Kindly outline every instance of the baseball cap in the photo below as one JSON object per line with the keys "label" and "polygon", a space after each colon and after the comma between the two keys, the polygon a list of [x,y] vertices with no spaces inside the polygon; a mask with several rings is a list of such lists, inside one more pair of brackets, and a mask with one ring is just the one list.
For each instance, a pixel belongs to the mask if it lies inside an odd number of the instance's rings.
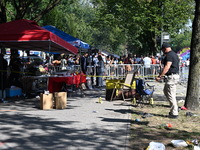
{"label": "baseball cap", "polygon": [[164,48],[168,48],[172,46],[168,43],[163,43],[162,46],[162,50]]}

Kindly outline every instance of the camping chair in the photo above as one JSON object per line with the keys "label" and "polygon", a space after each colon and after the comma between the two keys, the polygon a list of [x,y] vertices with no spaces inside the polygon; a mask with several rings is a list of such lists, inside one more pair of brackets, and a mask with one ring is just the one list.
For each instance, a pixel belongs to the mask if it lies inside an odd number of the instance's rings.
{"label": "camping chair", "polygon": [[[122,83],[118,82],[114,83],[114,87],[112,93],[110,101],[112,101],[114,98],[114,94],[117,95],[119,90],[121,90],[122,97],[125,102],[125,99],[124,92],[128,91],[128,92],[132,93],[132,91],[134,88],[133,83],[136,72],[135,70],[135,72],[131,72],[127,73],[124,83]],[[131,98],[132,98],[134,94],[131,94]],[[118,88],[119,87],[121,88]]]}
{"label": "camping chair", "polygon": [[153,101],[154,85],[152,86],[150,86],[150,85],[146,83],[144,79],[137,79],[136,82],[136,103],[137,107],[139,104],[142,108],[144,105],[145,104],[149,104],[153,105],[154,102]]}

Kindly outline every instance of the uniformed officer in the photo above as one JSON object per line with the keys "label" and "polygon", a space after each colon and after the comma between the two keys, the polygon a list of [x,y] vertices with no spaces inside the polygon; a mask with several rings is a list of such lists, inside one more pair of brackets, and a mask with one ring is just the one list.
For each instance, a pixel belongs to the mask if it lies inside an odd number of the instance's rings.
{"label": "uniformed officer", "polygon": [[156,79],[158,82],[163,76],[165,79],[165,85],[163,90],[164,94],[169,102],[171,107],[169,114],[169,117],[172,118],[178,118],[178,107],[176,99],[176,86],[178,82],[180,77],[179,76],[179,58],[177,54],[174,51],[173,52],[169,43],[163,43],[162,48],[162,50],[165,55],[164,62],[163,60],[164,66],[164,67],[161,73]]}

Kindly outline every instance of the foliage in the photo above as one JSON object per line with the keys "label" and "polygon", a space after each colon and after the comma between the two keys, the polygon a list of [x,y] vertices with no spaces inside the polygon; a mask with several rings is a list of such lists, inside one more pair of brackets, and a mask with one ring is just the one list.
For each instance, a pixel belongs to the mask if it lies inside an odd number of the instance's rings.
{"label": "foliage", "polygon": [[190,47],[191,43],[191,41],[192,31],[185,31],[185,32],[175,35],[174,38],[171,39],[171,42],[173,50],[177,52],[183,48],[186,47]]}
{"label": "foliage", "polygon": [[43,22],[42,25],[52,25],[61,30],[75,37],[87,42],[87,43],[91,43],[92,39],[93,30],[89,24],[90,24],[91,20],[93,20],[94,16],[94,11],[89,5],[86,1],[82,1],[82,3],[81,3],[78,1],[73,1],[73,3],[68,4],[67,2],[63,1],[62,3],[48,14],[44,16]]}
{"label": "foliage", "polygon": [[194,8],[194,4],[193,0],[131,0],[127,2],[127,0],[67,0],[69,1],[61,0],[0,0],[0,23],[18,19],[28,19],[37,21],[41,26],[48,25],[52,25],[61,30],[88,43],[96,48],[108,50],[121,55],[124,54],[124,49],[128,49],[129,52],[138,54],[151,53],[156,53],[160,43],[160,36],[161,32],[168,32],[172,38],[173,42],[177,49],[183,46],[178,44],[185,42],[174,41],[174,39],[179,38],[179,30],[183,28],[188,21],[188,19],[192,19],[192,16]]}
{"label": "foliage", "polygon": [[113,17],[110,15],[104,16],[108,19],[102,19],[102,22],[96,22],[96,18],[98,18],[99,20],[98,12],[91,4],[91,3],[86,0],[84,1],[75,1],[69,5],[67,5],[67,3],[63,1],[60,5],[50,12],[49,14],[45,15],[43,20],[42,25],[45,25],[50,24],[71,35],[80,39],[88,43],[96,48],[100,49],[114,51],[112,50],[118,51],[118,55],[120,53],[120,49],[121,45],[125,40],[124,39],[124,35],[123,30],[119,28],[119,27],[112,24],[107,20],[109,20]]}
{"label": "foliage", "polygon": [[1,9],[0,14],[0,22],[3,23],[7,22],[8,21],[22,19],[28,19],[38,21],[47,13],[60,3],[63,0],[25,0],[27,1],[21,0],[2,0],[1,2],[0,0],[0,5]]}
{"label": "foliage", "polygon": [[99,21],[102,21],[102,18],[107,19],[105,16],[112,16],[112,19],[106,20],[112,24],[116,24],[121,28],[123,28],[127,30],[128,43],[128,47],[135,47],[136,49],[143,50],[151,52],[156,52],[157,44],[157,40],[160,35],[163,31],[170,33],[172,35],[178,32],[182,28],[184,27],[188,20],[192,18],[194,8],[194,4],[193,0],[187,0],[183,1],[177,0],[147,0],[149,1],[143,0],[133,0],[129,1],[123,0],[120,1],[116,0],[99,0],[94,2],[99,4],[98,8],[101,14],[100,13]]}

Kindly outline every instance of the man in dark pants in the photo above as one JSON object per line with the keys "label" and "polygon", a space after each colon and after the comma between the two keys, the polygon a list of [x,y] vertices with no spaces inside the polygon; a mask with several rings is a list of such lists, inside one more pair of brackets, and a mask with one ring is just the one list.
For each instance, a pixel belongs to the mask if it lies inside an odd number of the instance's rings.
{"label": "man in dark pants", "polygon": [[163,77],[165,77],[165,85],[163,91],[166,97],[170,104],[171,108],[169,114],[169,118],[178,118],[178,107],[176,99],[176,86],[178,82],[180,77],[179,76],[179,59],[177,55],[174,51],[172,51],[170,44],[166,43],[165,42],[162,46],[162,50],[165,55],[166,55],[163,62],[164,63],[164,67],[161,73],[156,79],[158,81]]}
{"label": "man in dark pants", "polygon": [[11,86],[12,85],[19,86],[20,88],[21,84],[19,80],[21,75],[21,68],[23,67],[21,59],[19,58],[19,54],[13,54],[12,56],[11,54],[10,65],[9,63],[11,73],[10,74],[9,81]]}
{"label": "man in dark pants", "polygon": [[81,64],[81,69],[84,74],[86,74],[87,70],[87,64],[88,66],[87,61],[88,53],[84,53],[84,54],[81,58],[81,62],[80,66]]}

